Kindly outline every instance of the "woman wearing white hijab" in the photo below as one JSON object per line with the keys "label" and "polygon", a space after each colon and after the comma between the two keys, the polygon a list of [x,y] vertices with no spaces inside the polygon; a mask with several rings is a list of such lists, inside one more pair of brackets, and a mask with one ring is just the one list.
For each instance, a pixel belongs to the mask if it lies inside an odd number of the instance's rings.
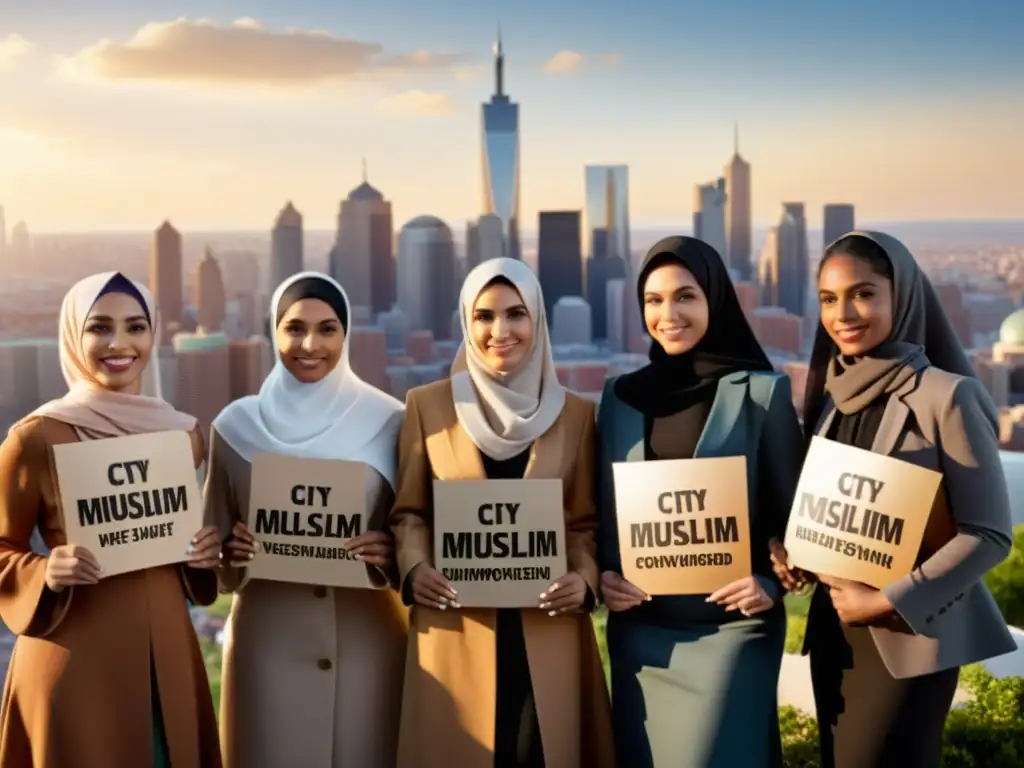
{"label": "woman wearing white hijab", "polygon": [[[391,516],[404,599],[412,609],[398,760],[398,768],[497,768],[514,767],[603,768],[613,759],[609,702],[589,612],[594,605],[598,579],[595,552],[596,513],[593,496],[594,404],[563,390],[555,372],[540,286],[533,272],[520,261],[501,258],[485,261],[468,274],[459,297],[463,341],[448,379],[409,391],[400,446],[397,497]],[[446,510],[433,509],[431,484],[433,480],[547,478],[562,479],[568,571],[537,597],[537,609],[464,609],[445,578],[433,566],[432,519]]]}
{"label": "woman wearing white hijab", "polygon": [[[181,563],[104,577],[93,552],[67,542],[52,455],[53,445],[179,430],[191,435],[193,462],[198,469],[204,457],[203,437],[194,417],[176,410],[159,396],[157,308],[149,290],[118,273],[110,272],[90,276],[76,283],[65,296],[60,313],[59,346],[61,367],[69,392],[46,403],[13,426],[0,448],[0,618],[18,638],[9,665],[0,717],[0,765],[45,768],[124,768],[176,766],[220,768],[220,753],[209,685],[186,601],[208,606],[216,599],[220,545],[215,528],[199,530]],[[50,554],[32,552],[30,540],[37,527]]]}
{"label": "woman wearing white hijab", "polygon": [[[270,319],[276,364],[257,394],[233,402],[214,420],[205,498],[208,518],[228,537],[222,583],[235,594],[225,638],[220,717],[222,749],[226,768],[301,766],[393,768],[395,757],[407,620],[397,594],[391,535],[383,530],[394,495],[397,443],[403,404],[359,379],[349,366],[350,304],[341,286],[325,275],[306,271],[290,278],[277,288],[271,302]],[[251,461],[261,452],[296,457],[357,461],[368,465],[366,497],[371,529],[347,545],[366,563],[371,581],[381,589],[345,589],[249,578],[247,566],[256,549],[244,522],[249,512]]]}

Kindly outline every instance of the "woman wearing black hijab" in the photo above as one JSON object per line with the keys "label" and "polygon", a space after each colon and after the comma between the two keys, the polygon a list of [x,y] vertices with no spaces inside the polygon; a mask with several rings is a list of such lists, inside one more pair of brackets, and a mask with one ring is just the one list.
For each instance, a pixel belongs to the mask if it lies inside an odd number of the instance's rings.
{"label": "woman wearing black hijab", "polygon": [[[599,478],[599,552],[603,598],[610,610],[607,631],[618,764],[639,768],[768,768],[782,765],[776,693],[786,630],[783,590],[771,567],[769,543],[783,537],[804,450],[787,376],[774,372],[744,316],[729,275],[717,251],[694,237],[669,237],[655,244],[644,260],[637,286],[638,302],[652,340],[649,366],[606,382],[598,416]],[[649,461],[745,455],[747,467],[753,575],[708,595],[648,596],[622,577],[611,464],[626,461]]]}

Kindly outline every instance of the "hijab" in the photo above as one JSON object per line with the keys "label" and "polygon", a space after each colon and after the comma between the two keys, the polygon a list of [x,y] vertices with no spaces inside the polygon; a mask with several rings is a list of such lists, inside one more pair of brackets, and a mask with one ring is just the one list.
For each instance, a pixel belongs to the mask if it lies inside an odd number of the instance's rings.
{"label": "hijab", "polygon": [[[174,408],[161,397],[159,366],[159,311],[149,290],[118,272],[106,272],[87,277],[75,284],[64,297],[60,311],[58,341],[61,369],[69,390],[63,397],[47,402],[22,420],[37,417],[48,417],[75,427],[87,438],[98,439],[162,431],[193,430],[197,419]],[[86,320],[99,297],[113,292],[123,293],[136,299],[142,307],[153,333],[153,347],[150,359],[142,374],[141,395],[106,390],[91,371],[83,344]]]}
{"label": "hijab", "polygon": [[673,236],[660,240],[648,251],[640,270],[636,288],[639,308],[643,316],[646,280],[654,270],[667,264],[677,264],[691,272],[707,298],[709,313],[708,327],[705,334],[689,352],[671,356],[657,341],[652,339],[649,354],[650,363],[639,370],[619,377],[615,385],[615,394],[628,405],[652,418],[661,418],[682,411],[698,400],[714,396],[719,378],[740,371],[772,371],[773,367],[751,329],[741,306],[729,273],[721,257],[713,247],[697,238]]}
{"label": "hijab", "polygon": [[[303,272],[292,276],[277,287],[272,297],[269,314],[275,364],[257,394],[233,401],[214,419],[213,426],[234,451],[250,463],[258,453],[274,453],[293,457],[338,459],[362,462],[374,468],[394,487],[396,470],[396,441],[401,419],[392,419],[404,409],[399,401],[360,379],[350,368],[351,337],[349,333],[351,305],[342,287],[328,276],[314,272]],[[335,367],[322,379],[313,383],[299,382],[282,363],[274,329],[292,304],[310,298],[320,299],[333,308],[346,334],[342,353]]]}
{"label": "hijab", "polygon": [[[565,390],[558,380],[553,359],[541,286],[534,272],[522,261],[503,257],[485,260],[467,275],[460,294],[460,317],[463,339],[452,366],[451,375],[454,404],[459,423],[482,453],[496,461],[504,461],[520,454],[553,425],[559,416],[565,403]],[[481,292],[498,277],[511,282],[522,298],[533,324],[533,345],[520,365],[514,370],[504,373],[492,371],[473,342],[470,328],[475,304]]]}
{"label": "hijab", "polygon": [[907,248],[897,239],[887,234],[870,231],[858,231],[845,235],[826,249],[826,259],[831,248],[846,237],[863,238],[877,244],[891,264],[893,275],[893,327],[887,341],[866,355],[852,360],[843,358],[822,324],[818,324],[808,375],[804,409],[805,434],[814,435],[827,393],[841,414],[848,415],[856,413],[878,398],[895,392],[929,364],[962,376],[977,377],[974,369],[965,353],[932,285]]}

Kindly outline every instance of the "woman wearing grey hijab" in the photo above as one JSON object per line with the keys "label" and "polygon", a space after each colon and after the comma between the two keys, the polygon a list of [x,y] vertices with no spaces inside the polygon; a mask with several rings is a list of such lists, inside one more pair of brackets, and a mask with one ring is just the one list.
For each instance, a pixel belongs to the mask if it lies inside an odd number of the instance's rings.
{"label": "woman wearing grey hijab", "polygon": [[[999,454],[997,412],[963,350],[932,287],[908,251],[896,238],[876,232],[852,232],[829,246],[819,268],[820,320],[805,393],[805,432],[942,472],[947,516],[939,503],[913,572],[878,590],[860,583],[820,575],[811,603],[804,652],[809,654],[819,725],[823,768],[855,768],[885,766],[939,768],[943,727],[956,690],[960,667],[1015,650],[1016,645],[981,577],[1009,554],[1012,532],[1009,500]],[[772,554],[778,576],[790,589],[815,577],[787,567],[785,550],[780,547]]]}

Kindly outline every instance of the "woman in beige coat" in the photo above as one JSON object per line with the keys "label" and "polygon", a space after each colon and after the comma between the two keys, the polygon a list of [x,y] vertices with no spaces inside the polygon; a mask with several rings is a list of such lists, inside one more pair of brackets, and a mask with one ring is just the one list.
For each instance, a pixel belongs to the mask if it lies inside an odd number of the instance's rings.
{"label": "woman in beige coat", "polygon": [[[614,765],[609,702],[589,612],[595,603],[598,579],[595,552],[596,511],[593,497],[594,405],[565,391],[556,379],[540,287],[532,271],[520,261],[501,258],[486,261],[469,274],[462,289],[460,312],[464,339],[449,379],[409,391],[401,440],[397,496],[391,520],[406,603],[413,603],[398,759],[399,768],[513,768],[599,768]],[[433,479],[557,478],[562,480],[568,571],[537,597],[537,609],[471,609],[459,607],[457,594],[433,565],[432,520],[444,511],[433,508],[431,484]]]}
{"label": "woman in beige coat", "polygon": [[[394,768],[407,626],[406,612],[392,587],[396,582],[391,535],[382,531],[392,502],[397,439],[402,417],[401,403],[360,380],[349,367],[349,303],[340,285],[319,273],[300,273],[279,286],[272,300],[271,319],[277,363],[257,395],[233,402],[216,418],[211,431],[211,457],[206,489],[207,518],[228,535],[222,581],[235,594],[225,638],[220,725],[225,767],[237,768]],[[377,589],[346,589],[248,578],[247,564],[256,553],[253,538],[243,522],[248,516],[252,458],[260,453],[361,462],[369,467],[366,494],[371,529],[348,543],[365,564]]]}

